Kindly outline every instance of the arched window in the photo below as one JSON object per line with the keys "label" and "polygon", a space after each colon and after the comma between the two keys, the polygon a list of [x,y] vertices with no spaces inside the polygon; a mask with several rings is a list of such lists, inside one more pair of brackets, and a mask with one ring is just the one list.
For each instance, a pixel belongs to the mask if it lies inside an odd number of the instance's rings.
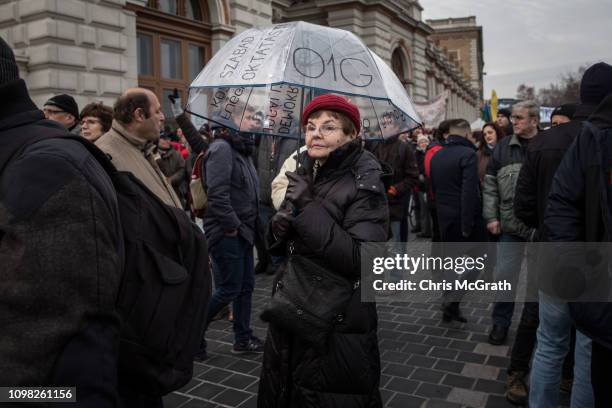
{"label": "arched window", "polygon": [[172,128],[174,125],[167,96],[178,90],[183,100],[186,100],[188,87],[202,69],[212,53],[211,48],[212,29],[209,19],[209,12],[206,0],[149,0],[147,8],[129,2],[125,7],[136,12],[138,79],[139,86],[150,89],[157,95],[162,105],[164,113],[168,118],[167,122]]}
{"label": "arched window", "polygon": [[394,72],[401,81],[403,82],[405,76],[405,72],[404,65],[401,53],[401,52],[398,48],[394,50],[392,54],[391,65]]}
{"label": "arched window", "polygon": [[412,69],[409,58],[403,51],[401,47],[397,47],[392,53],[391,61],[391,65],[392,69],[406,89],[412,95],[411,83],[412,85]]}
{"label": "arched window", "polygon": [[148,0],[148,8],[156,9],[164,13],[189,18],[187,19],[199,21],[207,20],[207,16],[205,17],[202,11],[203,8],[207,10],[206,5],[202,5],[200,0]]}

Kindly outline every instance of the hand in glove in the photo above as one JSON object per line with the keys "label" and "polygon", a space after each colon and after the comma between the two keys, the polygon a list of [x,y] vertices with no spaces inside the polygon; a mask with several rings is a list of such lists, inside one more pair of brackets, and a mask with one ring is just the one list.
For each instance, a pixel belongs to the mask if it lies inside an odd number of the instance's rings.
{"label": "hand in glove", "polygon": [[170,102],[170,104],[171,110],[174,117],[181,115],[184,111],[182,107],[182,103],[178,89],[175,88],[173,94],[167,96]]}
{"label": "hand in glove", "polygon": [[301,175],[294,172],[285,172],[289,182],[285,195],[285,199],[293,204],[297,210],[300,210],[313,200],[311,188],[311,179],[307,174]]}
{"label": "hand in glove", "polygon": [[280,209],[271,219],[271,229],[275,239],[278,241],[281,241],[285,239],[291,230],[292,226],[292,222],[294,218],[290,212],[285,209]]}

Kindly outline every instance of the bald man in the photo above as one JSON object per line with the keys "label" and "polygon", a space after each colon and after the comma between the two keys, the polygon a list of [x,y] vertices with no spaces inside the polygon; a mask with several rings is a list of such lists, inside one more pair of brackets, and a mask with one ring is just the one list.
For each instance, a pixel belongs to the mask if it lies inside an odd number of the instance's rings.
{"label": "bald man", "polygon": [[112,162],[118,170],[131,172],[165,203],[178,208],[182,208],[180,201],[166,177],[161,171],[156,161],[156,143],[159,138],[161,128],[165,119],[158,99],[154,93],[144,88],[131,88],[118,98],[114,106],[114,119],[110,131],[103,135],[96,141],[96,145],[111,157]]}

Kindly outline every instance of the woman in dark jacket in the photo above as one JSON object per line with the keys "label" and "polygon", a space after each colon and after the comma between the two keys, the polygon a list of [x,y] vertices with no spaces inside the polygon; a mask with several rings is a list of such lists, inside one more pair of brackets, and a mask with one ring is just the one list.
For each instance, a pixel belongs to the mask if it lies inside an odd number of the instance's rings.
{"label": "woman in dark jacket", "polygon": [[[360,126],[360,115],[357,107],[342,97],[329,94],[316,97],[305,109],[301,120],[305,128],[307,151],[300,155],[300,167],[296,173],[288,172],[289,184],[282,209],[272,218],[270,240],[272,251],[288,247],[291,253],[306,257],[352,282],[360,279],[360,243],[368,241],[386,241],[389,215],[384,186],[381,180],[382,170],[375,156],[363,149],[357,136]],[[379,390],[380,363],[377,339],[377,315],[374,303],[361,302],[360,290],[355,290],[346,306],[343,320],[334,325],[323,352],[271,322],[268,331],[258,396],[258,407],[296,408],[309,407],[377,408],[382,406]]]}
{"label": "woman in dark jacket", "polygon": [[486,172],[487,166],[491,158],[494,149],[496,145],[505,135],[501,127],[494,122],[489,122],[484,125],[482,129],[482,139],[480,142],[477,153],[478,167],[478,173],[481,184],[483,183]]}

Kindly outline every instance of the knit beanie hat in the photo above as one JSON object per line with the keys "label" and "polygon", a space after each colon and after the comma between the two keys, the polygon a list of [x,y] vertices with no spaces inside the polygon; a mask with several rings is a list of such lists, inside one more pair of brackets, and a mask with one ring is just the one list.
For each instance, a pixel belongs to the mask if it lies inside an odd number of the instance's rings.
{"label": "knit beanie hat", "polygon": [[313,99],[304,109],[301,120],[303,126],[307,123],[309,116],[313,113],[320,110],[328,110],[341,113],[348,117],[353,123],[356,129],[357,133],[359,133],[361,126],[361,121],[358,107],[352,103],[347,98],[332,94],[324,94]]}
{"label": "knit beanie hat", "polygon": [[574,116],[577,106],[576,104],[572,103],[567,103],[569,104],[564,104],[557,107],[552,111],[550,118],[552,119],[552,117],[556,115],[560,115],[565,116],[571,120]]}
{"label": "knit beanie hat", "polygon": [[10,46],[0,37],[0,85],[17,79],[19,78],[18,66],[17,65],[14,54]]}
{"label": "knit beanie hat", "polygon": [[[499,115],[505,116],[506,118],[510,120],[511,116],[511,112],[510,110],[506,108],[501,108],[503,109],[499,109],[497,113]],[[494,117],[493,119],[495,119]]]}
{"label": "knit beanie hat", "polygon": [[73,115],[77,121],[79,118],[79,111],[78,106],[75,100],[72,96],[65,94],[61,94],[55,96],[51,98],[46,102],[45,102],[44,106],[51,105],[56,106],[63,110],[63,111]]}
{"label": "knit beanie hat", "polygon": [[612,93],[612,66],[603,62],[600,62],[593,65],[586,70],[581,81],[580,88],[580,100],[582,104],[591,105],[598,105],[608,94]]}

